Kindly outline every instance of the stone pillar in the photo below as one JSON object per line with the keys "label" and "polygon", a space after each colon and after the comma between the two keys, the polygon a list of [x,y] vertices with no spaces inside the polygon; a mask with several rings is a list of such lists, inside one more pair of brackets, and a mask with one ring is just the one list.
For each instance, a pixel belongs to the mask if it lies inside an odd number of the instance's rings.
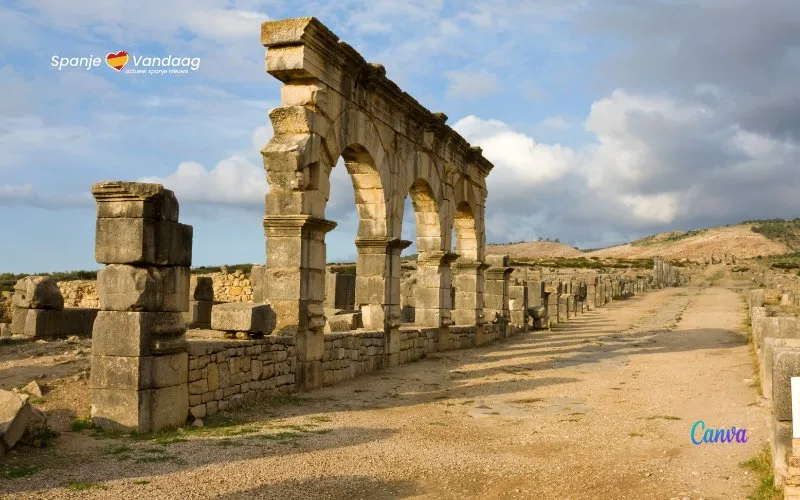
{"label": "stone pillar", "polygon": [[513,328],[518,329],[516,328],[526,329],[527,323],[527,316],[526,312],[527,302],[527,290],[525,285],[515,283],[509,285],[509,307],[510,321]]}
{"label": "stone pillar", "polygon": [[264,276],[265,298],[271,305],[276,314],[276,327],[274,332],[280,335],[291,335],[296,337],[297,368],[296,379],[299,390],[322,386],[322,357],[324,349],[323,331],[325,324],[324,309],[326,250],[324,239],[325,234],[336,227],[336,223],[322,218],[308,215],[268,215],[263,218],[265,234],[267,238],[267,262]]}
{"label": "stone pillar", "polygon": [[489,266],[480,262],[463,262],[459,259],[454,265],[455,274],[453,282],[456,291],[453,318],[455,325],[462,326],[482,325],[484,321],[484,272]]}
{"label": "stone pillar", "polygon": [[213,290],[213,281],[211,277],[195,276],[191,276],[188,295],[189,301],[186,312],[183,313],[184,318],[187,328],[198,329],[211,329],[211,315],[214,297]]}
{"label": "stone pillar", "polygon": [[594,310],[597,306],[597,282],[596,278],[591,278],[586,284],[586,302],[588,310]]}
{"label": "stone pillar", "polygon": [[99,427],[147,433],[185,424],[189,409],[188,390],[188,369],[183,312],[187,310],[192,249],[192,227],[178,223],[178,203],[173,193],[160,185],[113,181],[94,184],[92,192],[97,202],[95,254],[97,262],[107,266],[98,273],[97,283],[100,306],[93,328],[91,371],[92,404],[91,417]]}
{"label": "stone pillar", "polygon": [[554,324],[558,323],[558,304],[561,290],[559,284],[555,282],[550,282],[545,287],[545,292],[546,300],[545,304],[547,311],[548,320],[550,324]]}
{"label": "stone pillar", "polygon": [[417,286],[414,292],[416,305],[415,314],[415,324],[424,327],[440,327],[452,325],[451,264],[458,258],[458,254],[441,251],[424,251],[419,253],[417,272]]}
{"label": "stone pillar", "polygon": [[400,252],[409,246],[412,242],[395,238],[385,238],[381,237],[369,238],[359,237],[356,241],[358,252],[356,264],[355,299],[355,307],[361,310],[363,323],[365,328],[375,330],[385,330],[387,326],[387,321],[393,324],[399,323],[400,315],[400,279],[401,275],[400,262]]}
{"label": "stone pillar", "polygon": [[486,257],[487,262],[490,266],[485,273],[485,295],[484,300],[485,310],[484,314],[487,322],[499,323],[501,325],[500,334],[502,338],[508,335],[507,326],[510,320],[509,305],[509,276],[514,269],[508,266],[509,259],[507,255],[501,256],[491,255]]}
{"label": "stone pillar", "polygon": [[326,275],[326,285],[325,300],[324,304],[326,308],[350,311],[355,309],[356,286],[357,276],[352,274],[336,273],[327,272]]}
{"label": "stone pillar", "polygon": [[387,274],[390,278],[387,282],[388,291],[386,295],[385,314],[385,340],[384,353],[386,358],[385,362],[387,366],[397,366],[400,362],[400,333],[399,328],[402,322],[401,313],[401,286],[400,282],[401,274],[401,251],[411,245],[411,241],[393,238],[388,240],[387,247]]}

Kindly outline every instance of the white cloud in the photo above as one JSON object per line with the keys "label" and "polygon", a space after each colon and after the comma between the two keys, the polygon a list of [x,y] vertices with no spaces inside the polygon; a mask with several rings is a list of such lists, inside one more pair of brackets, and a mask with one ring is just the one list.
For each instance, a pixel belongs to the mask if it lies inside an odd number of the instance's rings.
{"label": "white cloud", "polygon": [[483,120],[475,116],[471,115],[458,121],[453,127],[472,144],[482,147],[484,156],[492,162],[495,166],[487,182],[502,190],[509,189],[513,191],[540,185],[557,180],[575,166],[579,159],[575,151],[565,146],[540,144],[530,137],[497,120]]}
{"label": "white cloud", "polygon": [[496,76],[485,70],[479,72],[461,71],[455,71],[445,72],[444,75],[450,82],[446,90],[447,96],[453,98],[475,98],[490,95],[496,93],[499,87],[499,81]]}
{"label": "white cloud", "polygon": [[199,35],[211,38],[237,38],[241,37],[252,38],[260,33],[260,23],[270,19],[265,13],[236,10],[214,9],[212,10],[204,10],[190,13],[187,17],[187,24],[190,30]]}
{"label": "white cloud", "polygon": [[678,212],[678,201],[675,193],[663,193],[654,196],[632,195],[624,195],[620,198],[624,204],[631,209],[634,216],[638,219],[645,222],[665,223],[671,223],[675,218]]}
{"label": "white cloud", "polygon": [[175,172],[165,177],[144,177],[137,182],[149,182],[161,184],[175,192],[179,202],[208,203],[235,206],[246,206],[263,205],[267,189],[266,176],[263,168],[255,165],[243,155],[234,155],[221,161],[210,171],[198,163],[190,161],[179,164]]}

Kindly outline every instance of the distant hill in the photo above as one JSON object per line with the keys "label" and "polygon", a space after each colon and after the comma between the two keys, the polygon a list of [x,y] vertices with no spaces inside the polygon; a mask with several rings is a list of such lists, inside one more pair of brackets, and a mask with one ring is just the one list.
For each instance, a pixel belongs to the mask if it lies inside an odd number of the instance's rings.
{"label": "distant hill", "polygon": [[710,254],[720,256],[727,254],[743,259],[761,256],[765,257],[800,252],[800,219],[785,220],[781,219],[747,221],[736,225],[695,230],[660,233],[627,243],[606,248],[584,252],[565,244],[549,242],[528,242],[487,246],[487,254],[507,254],[516,259],[538,259],[552,257],[588,257],[627,259],[638,259],[660,256],[670,259],[680,259],[699,260]]}
{"label": "distant hill", "polygon": [[560,243],[541,241],[543,242],[525,242],[509,244],[503,244],[487,245],[486,254],[508,254],[511,258],[520,259],[529,259],[553,257],[575,257],[584,255],[584,253],[574,247]]}

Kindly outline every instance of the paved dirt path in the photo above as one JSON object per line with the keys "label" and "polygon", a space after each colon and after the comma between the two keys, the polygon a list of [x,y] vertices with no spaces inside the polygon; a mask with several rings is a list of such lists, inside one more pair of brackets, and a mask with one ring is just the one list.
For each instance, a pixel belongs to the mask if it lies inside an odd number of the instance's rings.
{"label": "paved dirt path", "polygon": [[[93,496],[109,498],[476,498],[707,498],[747,498],[756,480],[737,464],[755,455],[765,443],[765,410],[757,404],[749,347],[740,331],[745,307],[728,282],[717,286],[698,285],[649,293],[584,315],[548,333],[533,332],[477,349],[440,353],[428,359],[299,396],[276,399],[232,414],[232,421],[217,421],[215,426],[153,440],[97,439],[88,432],[64,433],[46,469],[24,478],[0,483],[0,491],[31,498]],[[747,428],[748,443],[692,445],[689,428],[698,419],[715,428]]]}

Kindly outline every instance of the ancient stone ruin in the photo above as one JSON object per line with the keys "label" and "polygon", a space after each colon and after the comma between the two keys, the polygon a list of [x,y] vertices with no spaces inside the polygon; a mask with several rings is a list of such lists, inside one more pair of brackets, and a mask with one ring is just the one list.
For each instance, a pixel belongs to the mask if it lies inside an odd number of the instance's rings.
{"label": "ancient stone ruin", "polygon": [[[567,274],[510,261],[507,255],[485,255],[484,213],[491,163],[447,124],[444,113],[431,113],[388,79],[381,65],[370,64],[314,18],[264,22],[261,41],[267,49],[267,71],[282,82],[281,105],[270,113],[275,136],[262,150],[269,191],[263,223],[266,240],[266,265],[254,265],[248,277],[239,271],[218,282],[208,276],[191,276],[192,227],[179,222],[179,203],[173,192],[157,184],[109,181],[91,187],[97,206],[95,257],[103,266],[96,283],[98,308],[87,309],[92,322],[92,420],[100,427],[149,433],[199,419],[263,396],[313,389],[414,360],[433,352],[477,346],[524,331],[550,328],[593,309],[659,287],[680,285],[684,280],[677,268],[656,257],[650,276],[589,271]],[[352,180],[359,222],[356,240],[357,256],[354,275],[326,267],[325,235],[337,224],[324,216],[330,188],[329,177],[340,157]],[[26,278],[14,295],[13,332],[48,330],[42,318],[58,317],[68,323],[58,285],[49,279]],[[412,243],[401,239],[404,202],[410,196],[416,220],[417,262],[401,262],[400,252]],[[89,300],[91,285],[81,284],[80,300]]]}

